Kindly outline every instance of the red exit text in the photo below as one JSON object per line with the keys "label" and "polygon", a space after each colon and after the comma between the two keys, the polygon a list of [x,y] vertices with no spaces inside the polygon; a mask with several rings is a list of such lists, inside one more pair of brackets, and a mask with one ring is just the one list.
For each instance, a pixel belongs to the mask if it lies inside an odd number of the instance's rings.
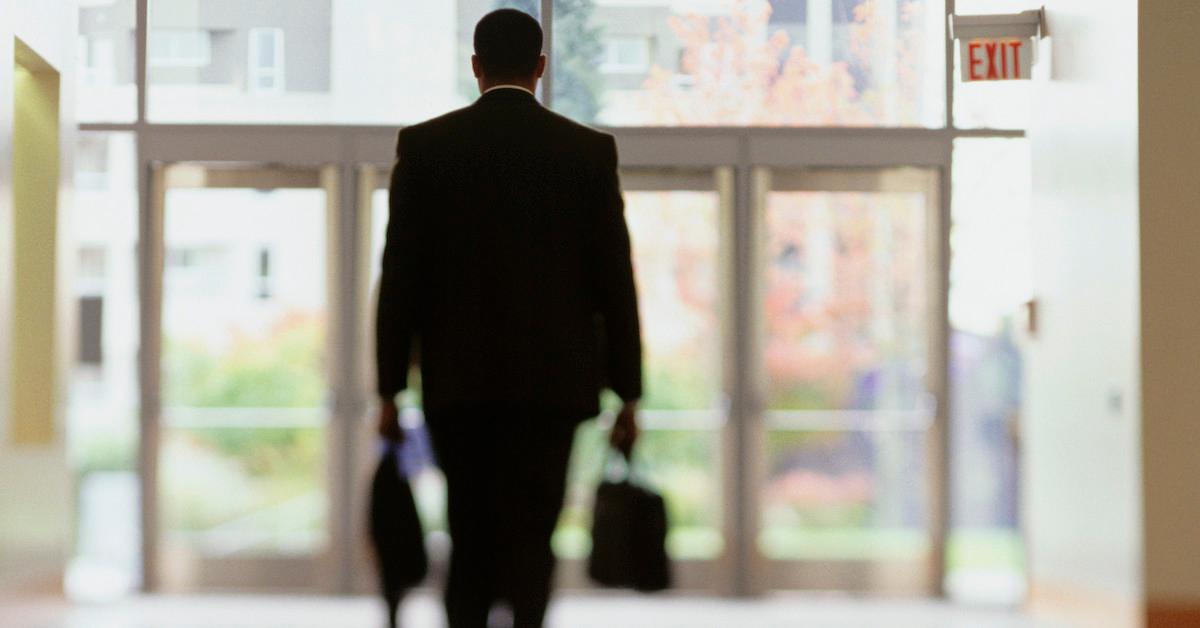
{"label": "red exit text", "polygon": [[963,59],[963,81],[1026,80],[1030,78],[1032,45],[1030,41],[1018,39],[974,39],[963,42],[961,50]]}

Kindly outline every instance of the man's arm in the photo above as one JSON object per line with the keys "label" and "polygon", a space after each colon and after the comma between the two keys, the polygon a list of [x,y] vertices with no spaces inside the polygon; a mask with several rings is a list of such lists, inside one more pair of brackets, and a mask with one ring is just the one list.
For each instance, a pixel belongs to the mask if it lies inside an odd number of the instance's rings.
{"label": "man's arm", "polygon": [[605,137],[600,173],[599,192],[601,201],[596,226],[596,263],[598,267],[599,309],[603,320],[607,354],[606,364],[608,385],[625,403],[636,402],[642,396],[642,350],[637,296],[632,265],[630,239],[624,215],[624,206],[620,187],[616,146],[612,136]]}
{"label": "man's arm", "polygon": [[411,141],[402,130],[397,140],[397,160],[392,172],[389,193],[389,218],[383,255],[376,324],[376,345],[378,393],[386,406],[392,403],[396,395],[407,387],[407,379],[416,327],[416,312],[414,308],[419,280],[419,230],[418,179],[415,175],[416,160]]}
{"label": "man's arm", "polygon": [[639,435],[637,419],[637,405],[642,393],[642,353],[639,314],[629,234],[624,215],[624,208],[619,179],[616,145],[612,136],[605,136],[599,179],[599,197],[601,201],[595,223],[595,259],[598,269],[599,312],[603,321],[605,335],[607,379],[608,385],[624,402],[615,419],[609,439],[610,444],[629,458]]}

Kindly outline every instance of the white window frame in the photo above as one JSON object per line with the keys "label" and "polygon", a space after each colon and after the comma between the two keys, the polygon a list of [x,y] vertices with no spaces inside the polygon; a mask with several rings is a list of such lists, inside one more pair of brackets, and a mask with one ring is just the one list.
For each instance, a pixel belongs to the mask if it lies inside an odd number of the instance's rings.
{"label": "white window frame", "polygon": [[[254,93],[282,93],[285,89],[285,59],[284,32],[282,28],[274,27],[255,27],[248,30],[247,81],[247,91]],[[258,63],[264,42],[264,37],[269,37],[273,51],[274,65],[265,65]],[[269,86],[262,83],[263,78],[270,81]]]}

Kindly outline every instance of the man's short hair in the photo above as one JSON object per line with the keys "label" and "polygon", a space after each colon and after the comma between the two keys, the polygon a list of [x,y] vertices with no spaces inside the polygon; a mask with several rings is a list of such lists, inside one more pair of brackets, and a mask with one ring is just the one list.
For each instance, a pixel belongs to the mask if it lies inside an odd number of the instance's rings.
{"label": "man's short hair", "polygon": [[481,18],[474,31],[474,49],[484,75],[489,78],[506,80],[529,77],[535,73],[542,48],[543,34],[540,24],[534,17],[522,11],[507,8],[493,11]]}

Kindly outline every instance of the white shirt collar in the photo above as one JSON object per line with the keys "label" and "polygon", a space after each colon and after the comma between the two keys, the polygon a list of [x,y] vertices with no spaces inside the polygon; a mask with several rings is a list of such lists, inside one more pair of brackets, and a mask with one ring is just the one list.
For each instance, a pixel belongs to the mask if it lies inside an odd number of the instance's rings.
{"label": "white shirt collar", "polygon": [[526,88],[517,85],[507,84],[502,84],[493,86],[485,90],[482,94],[486,94],[495,90],[506,89],[513,89],[522,91],[536,98],[536,95],[531,91]]}

